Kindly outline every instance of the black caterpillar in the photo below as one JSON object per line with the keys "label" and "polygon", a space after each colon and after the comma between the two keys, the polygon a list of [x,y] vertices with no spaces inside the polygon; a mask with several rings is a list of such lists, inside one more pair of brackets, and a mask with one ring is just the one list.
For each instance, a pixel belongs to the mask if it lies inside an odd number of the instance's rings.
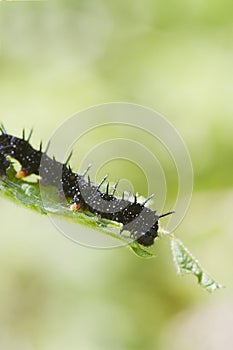
{"label": "black caterpillar", "polygon": [[109,183],[107,184],[105,192],[101,192],[100,188],[108,176],[105,176],[97,186],[92,183],[88,175],[88,180],[84,179],[89,169],[89,166],[82,175],[73,172],[68,164],[70,158],[63,164],[48,156],[47,151],[43,152],[41,143],[39,150],[35,150],[29,143],[31,136],[32,130],[26,140],[24,130],[21,138],[7,134],[3,124],[0,128],[1,133],[0,138],[0,176],[6,176],[6,171],[11,163],[7,157],[9,156],[17,160],[21,165],[21,169],[16,175],[17,178],[23,178],[32,174],[41,175],[40,182],[44,185],[55,185],[64,194],[66,199],[70,201],[70,207],[72,211],[83,210],[87,210],[96,215],[103,218],[118,222],[123,224],[121,231],[125,230],[129,231],[132,237],[140,244],[144,246],[151,246],[158,235],[158,220],[162,217],[172,214],[174,212],[168,212],[164,214],[160,215],[145,206],[152,196],[148,197],[143,203],[137,203],[137,195],[132,203],[129,198],[125,199],[123,194],[121,199],[114,196],[118,183],[114,187],[112,193],[109,193]]}

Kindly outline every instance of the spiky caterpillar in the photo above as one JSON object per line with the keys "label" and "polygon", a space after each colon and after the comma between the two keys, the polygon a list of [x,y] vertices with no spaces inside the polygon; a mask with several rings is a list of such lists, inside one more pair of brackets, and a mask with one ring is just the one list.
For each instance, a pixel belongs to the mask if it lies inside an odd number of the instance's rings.
{"label": "spiky caterpillar", "polygon": [[103,178],[99,185],[93,184],[88,175],[88,181],[84,178],[89,168],[81,175],[74,173],[68,165],[69,159],[63,164],[48,156],[46,151],[42,152],[42,146],[41,144],[39,150],[35,150],[29,142],[31,136],[31,132],[26,140],[25,136],[25,132],[23,131],[22,139],[8,134],[2,125],[0,139],[0,176],[6,176],[6,171],[11,162],[6,158],[9,156],[17,160],[21,165],[21,169],[15,176],[19,178],[23,178],[32,174],[40,175],[42,179],[40,180],[43,185],[54,185],[60,189],[64,194],[67,200],[71,200],[70,207],[73,211],[82,210],[87,210],[96,215],[103,218],[118,222],[123,224],[121,231],[126,230],[131,234],[138,243],[144,246],[149,246],[153,244],[155,239],[158,235],[158,220],[162,217],[173,213],[170,212],[160,215],[145,206],[152,196],[148,198],[142,203],[137,203],[137,197],[136,195],[133,202],[124,198],[124,192],[122,198],[118,198],[114,196],[118,183],[115,185],[111,194],[109,192],[109,184],[107,184],[105,192],[101,192],[100,188],[107,177]]}

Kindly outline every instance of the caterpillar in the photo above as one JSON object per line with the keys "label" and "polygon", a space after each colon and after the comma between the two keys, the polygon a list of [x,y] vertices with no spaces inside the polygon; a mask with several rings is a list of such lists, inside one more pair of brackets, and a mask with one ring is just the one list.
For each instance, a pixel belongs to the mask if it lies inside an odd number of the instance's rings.
{"label": "caterpillar", "polygon": [[69,203],[70,209],[75,212],[79,210],[88,211],[99,217],[114,221],[122,224],[121,232],[125,230],[129,231],[131,236],[140,244],[144,246],[151,246],[158,235],[158,222],[160,218],[171,214],[174,212],[169,212],[159,215],[154,211],[146,207],[147,202],[151,199],[153,195],[150,196],[141,203],[138,202],[136,194],[133,201],[125,197],[124,191],[121,198],[116,197],[115,194],[118,184],[116,183],[111,193],[109,191],[109,182],[106,186],[106,190],[103,193],[100,188],[107,178],[106,175],[98,185],[93,184],[89,176],[85,178],[90,168],[89,166],[82,174],[74,173],[69,165],[71,154],[65,163],[61,163],[54,158],[49,157],[46,150],[42,152],[42,142],[38,150],[34,149],[29,142],[32,134],[32,129],[27,138],[25,136],[25,131],[23,130],[21,138],[8,134],[2,124],[0,130],[0,176],[7,176],[7,170],[11,163],[8,157],[15,159],[20,163],[21,168],[16,174],[17,178],[22,179],[32,174],[40,175],[41,179],[40,181],[42,185],[54,185],[62,192]]}

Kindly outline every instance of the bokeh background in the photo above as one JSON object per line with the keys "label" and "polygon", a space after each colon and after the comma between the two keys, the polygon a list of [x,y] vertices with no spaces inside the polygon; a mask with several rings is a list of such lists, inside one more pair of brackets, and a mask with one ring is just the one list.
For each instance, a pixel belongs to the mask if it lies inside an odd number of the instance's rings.
{"label": "bokeh background", "polygon": [[[179,130],[189,150],[193,164],[195,178],[193,196],[189,211],[176,233],[205,266],[226,288],[210,295],[198,287],[193,277],[180,277],[176,275],[169,248],[169,241],[165,239],[155,243],[156,259],[142,260],[131,254],[128,249],[99,250],[89,249],[76,244],[59,234],[46,217],[37,215],[1,198],[0,263],[0,349],[34,350],[91,349],[139,349],[178,350],[233,348],[233,302],[232,255],[233,237],[231,228],[233,152],[232,134],[233,126],[233,21],[233,6],[230,0],[151,1],[77,0],[79,1],[0,2],[0,119],[12,134],[18,135],[23,127],[36,129],[31,143],[37,145],[41,138],[46,141],[64,120],[78,111],[93,105],[113,101],[131,102],[147,106],[160,112]],[[131,181],[132,169],[124,164],[112,164],[116,178],[123,172]],[[145,196],[144,183],[140,180],[134,186]],[[88,147],[88,139],[79,146],[82,152]]]}

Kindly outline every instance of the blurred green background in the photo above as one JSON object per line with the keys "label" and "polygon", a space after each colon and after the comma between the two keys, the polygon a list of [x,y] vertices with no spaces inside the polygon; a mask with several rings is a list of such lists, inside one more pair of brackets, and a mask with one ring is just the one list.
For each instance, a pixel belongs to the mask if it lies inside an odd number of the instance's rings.
{"label": "blurred green background", "polygon": [[[158,255],[156,259],[142,260],[131,254],[128,249],[100,250],[89,249],[75,244],[58,233],[47,218],[34,214],[1,198],[0,289],[0,349],[8,350],[55,349],[108,349],[209,350],[233,348],[232,326],[233,322],[232,240],[231,217],[233,191],[232,187],[233,73],[233,3],[228,0],[181,1],[175,0],[168,2],[147,0],[142,2],[105,0],[89,1],[76,1],[16,2],[0,2],[0,117],[10,133],[18,135],[23,127],[35,129],[32,141],[36,146],[41,138],[46,141],[64,120],[78,111],[96,104],[114,101],[125,101],[144,105],[162,113],[179,131],[188,147],[193,163],[195,179],[193,197],[188,213],[176,233],[205,266],[226,288],[210,296],[200,289],[192,277],[181,278],[176,275],[169,248],[169,243],[166,239],[156,242],[154,249]],[[140,182],[135,185],[144,196],[144,184]],[[87,142],[80,147],[89,148]]]}

